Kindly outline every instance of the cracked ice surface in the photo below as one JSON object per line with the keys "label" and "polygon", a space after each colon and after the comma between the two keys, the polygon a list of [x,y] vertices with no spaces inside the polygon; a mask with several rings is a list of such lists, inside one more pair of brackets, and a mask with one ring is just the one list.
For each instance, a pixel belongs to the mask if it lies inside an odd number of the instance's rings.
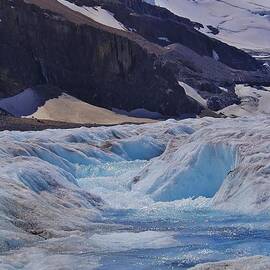
{"label": "cracked ice surface", "polygon": [[[269,218],[270,202],[270,118],[260,116],[252,118],[224,119],[203,118],[179,121],[171,120],[152,124],[61,130],[50,130],[38,132],[0,132],[0,269],[169,269],[186,269],[200,263],[225,260],[257,255],[270,256],[269,236],[270,232]],[[265,263],[270,261],[264,258]]]}

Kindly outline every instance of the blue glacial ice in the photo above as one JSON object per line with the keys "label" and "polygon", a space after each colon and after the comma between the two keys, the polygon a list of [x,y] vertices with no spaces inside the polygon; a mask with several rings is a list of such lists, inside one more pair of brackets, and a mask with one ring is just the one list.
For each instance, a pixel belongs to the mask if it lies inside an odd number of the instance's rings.
{"label": "blue glacial ice", "polygon": [[[126,125],[113,127],[85,128],[65,130],[49,130],[38,132],[0,132],[0,269],[36,269],[187,269],[199,264],[230,260],[231,265],[238,265],[247,261],[255,268],[260,265],[270,268],[270,218],[269,214],[270,206],[270,120],[263,117],[245,119],[212,119],[208,118],[177,121],[173,120],[143,125]],[[200,266],[195,269],[203,269],[208,266]]]}
{"label": "blue glacial ice", "polygon": [[[202,196],[208,198],[212,198],[219,189],[229,172],[234,169],[235,165],[236,153],[235,149],[225,144],[219,143],[214,143],[200,144],[193,142],[176,151],[171,157],[172,162],[168,162],[165,157],[168,153],[164,153],[165,160],[161,156],[160,160],[152,162],[145,170],[147,171],[146,175],[143,174],[143,178],[148,180],[141,180],[135,187],[135,189],[142,189],[151,194],[156,201],[170,201],[191,198],[196,198]],[[157,172],[153,169],[154,167],[163,168]],[[170,151],[170,147],[167,151]]]}

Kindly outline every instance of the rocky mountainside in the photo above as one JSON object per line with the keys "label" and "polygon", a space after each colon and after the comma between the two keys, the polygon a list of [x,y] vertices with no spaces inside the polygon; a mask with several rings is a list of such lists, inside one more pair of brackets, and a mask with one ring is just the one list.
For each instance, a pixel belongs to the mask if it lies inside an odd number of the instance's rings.
{"label": "rocky mountainside", "polygon": [[[225,86],[229,89],[233,89],[235,83],[269,84],[270,74],[267,68],[248,54],[242,51],[203,34],[197,30],[200,24],[178,16],[165,9],[154,6],[139,0],[117,0],[113,1],[97,0],[23,0],[0,0],[0,33],[1,37],[0,48],[0,94],[2,98],[16,94],[26,88],[44,85],[54,86],[75,97],[92,104],[108,108],[124,109],[128,111],[141,108],[160,113],[166,116],[175,116],[183,114],[198,114],[202,108],[200,104],[186,94],[184,88],[179,85],[178,81],[184,82],[200,91],[206,92],[206,97],[210,98],[220,93],[219,86]],[[222,93],[222,108],[239,101],[232,90]],[[216,106],[209,107],[214,110]]]}
{"label": "rocky mountainside", "polygon": [[270,16],[270,2],[267,0],[251,0],[253,1],[241,0],[236,1],[234,0],[184,0],[180,1],[170,0],[144,0],[145,2],[162,7],[166,8],[178,16],[182,16],[190,19],[199,22],[200,26],[199,30],[209,36],[220,40],[238,48],[240,48],[250,52],[254,55],[260,56],[260,58],[269,57],[270,51],[270,28],[269,24]]}

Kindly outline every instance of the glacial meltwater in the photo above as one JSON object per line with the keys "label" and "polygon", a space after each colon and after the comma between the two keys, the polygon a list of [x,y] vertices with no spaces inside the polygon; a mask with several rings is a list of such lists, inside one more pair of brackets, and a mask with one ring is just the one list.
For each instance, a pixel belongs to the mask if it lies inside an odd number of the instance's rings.
{"label": "glacial meltwater", "polygon": [[210,198],[200,197],[164,202],[153,201],[149,196],[132,191],[128,179],[132,179],[147,163],[147,161],[136,161],[103,164],[100,168],[96,167],[89,171],[90,176],[78,179],[79,185],[83,188],[101,196],[109,206],[104,213],[101,222],[123,225],[128,227],[117,233],[109,233],[95,236],[95,241],[105,246],[103,251],[94,254],[101,257],[99,269],[176,269],[187,269],[199,263],[211,262],[255,255],[270,255],[270,217],[266,215],[244,215],[212,209],[209,205]]}
{"label": "glacial meltwater", "polygon": [[269,181],[270,167],[270,120],[266,118],[242,119],[205,119],[176,121],[172,120],[153,124],[141,125],[126,125],[115,127],[85,128],[65,130],[50,130],[38,132],[0,132],[0,269],[24,270],[73,269],[131,270],[150,269],[188,269],[201,263],[214,262],[257,255],[270,256],[270,186]]}

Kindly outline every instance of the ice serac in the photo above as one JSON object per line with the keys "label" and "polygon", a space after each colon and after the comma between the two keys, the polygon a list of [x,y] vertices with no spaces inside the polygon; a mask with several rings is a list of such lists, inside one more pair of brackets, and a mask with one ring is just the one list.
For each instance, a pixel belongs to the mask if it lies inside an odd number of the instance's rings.
{"label": "ice serac", "polygon": [[150,195],[155,201],[166,201],[177,200],[185,198],[196,198],[201,196],[211,198],[211,205],[217,208],[225,210],[248,212],[252,211],[257,212],[262,212],[269,209],[270,202],[269,191],[270,187],[269,178],[269,165],[267,161],[269,158],[269,154],[267,140],[269,136],[269,122],[267,117],[260,117],[251,119],[225,120],[195,120],[192,122],[189,120],[182,121],[179,127],[171,123],[171,127],[164,133],[174,135],[169,142],[165,151],[161,156],[151,161],[134,179],[133,190],[143,192]]}
{"label": "ice serac", "polygon": [[[35,133],[3,132],[0,138],[2,142],[0,150],[2,176],[19,181],[34,193],[51,192],[60,188],[71,188],[76,190],[78,185],[77,179],[85,177],[89,174],[98,176],[111,175],[114,170],[119,170],[126,164],[127,168],[133,170],[132,162],[139,166],[136,174],[124,181],[135,194],[148,197],[156,201],[171,201],[202,197],[209,198],[210,206],[218,209],[245,212],[263,212],[268,210],[270,206],[269,159],[270,151],[269,147],[270,123],[267,116],[258,116],[249,119],[245,118],[233,119],[214,119],[208,118],[177,121],[172,120],[156,123],[137,126],[127,125],[108,128],[99,128],[89,129],[85,128],[63,131],[51,130]],[[13,171],[14,165],[21,169]],[[33,171],[30,166],[35,167]]]}
{"label": "ice serac", "polygon": [[[235,150],[228,145],[220,143],[213,144],[209,142],[199,144],[192,142],[176,151],[170,158],[174,162],[167,162],[166,157],[167,153],[171,151],[171,147],[169,144],[167,151],[158,163],[153,162],[152,166],[156,166],[159,168],[160,175],[152,169],[147,168],[151,173],[147,174],[146,179],[147,182],[153,181],[151,185],[147,189],[147,193],[150,193],[156,201],[169,201],[190,198],[205,197],[210,198],[214,196],[221,186],[228,173],[235,167]],[[144,186],[143,182],[140,183]]]}

